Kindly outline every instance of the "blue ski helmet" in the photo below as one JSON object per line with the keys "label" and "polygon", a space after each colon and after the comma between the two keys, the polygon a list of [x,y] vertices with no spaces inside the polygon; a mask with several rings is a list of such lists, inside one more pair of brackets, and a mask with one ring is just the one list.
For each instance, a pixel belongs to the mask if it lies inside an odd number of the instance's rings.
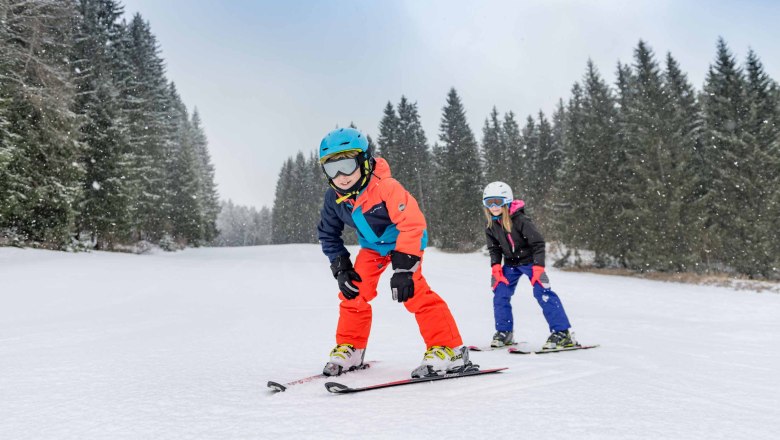
{"label": "blue ski helmet", "polygon": [[334,184],[333,179],[328,177],[329,185],[341,195],[337,200],[338,204],[350,197],[359,195],[362,190],[366,187],[373,171],[374,161],[371,154],[367,137],[357,130],[353,128],[341,128],[332,131],[325,136],[321,142],[319,152],[320,163],[323,164],[323,172],[325,172],[324,164],[330,156],[343,152],[354,151],[358,152],[356,162],[360,170],[361,178],[356,181],[352,187],[346,189],[340,188]]}
{"label": "blue ski helmet", "polygon": [[329,156],[338,153],[348,151],[359,151],[368,156],[369,145],[366,136],[359,131],[353,128],[340,128],[330,132],[322,139],[319,150],[319,158],[321,162]]}

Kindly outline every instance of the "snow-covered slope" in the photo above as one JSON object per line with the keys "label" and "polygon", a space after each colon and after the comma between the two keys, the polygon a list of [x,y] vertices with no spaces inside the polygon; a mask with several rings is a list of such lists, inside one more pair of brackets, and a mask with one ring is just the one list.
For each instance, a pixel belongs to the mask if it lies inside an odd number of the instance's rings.
{"label": "snow-covered slope", "polygon": [[[286,381],[320,372],[333,343],[338,310],[337,287],[330,274],[327,260],[314,244],[244,248],[197,249],[176,253],[139,256],[96,252],[79,254],[0,248],[0,439],[348,438],[482,438],[651,439],[772,438],[780,428],[780,295],[549,270],[552,286],[562,298],[580,342],[602,344],[595,350],[538,356],[518,356],[500,352],[474,353],[471,358],[484,367],[510,367],[503,374],[390,389],[356,395],[330,395],[318,381],[273,396],[264,386],[267,380]],[[488,258],[481,254],[455,255],[428,250],[423,270],[432,287],[449,303],[467,344],[487,344],[493,330]],[[358,385],[406,377],[421,359],[424,347],[412,316],[390,298],[389,275],[384,275],[374,306],[374,324],[366,359],[381,360],[373,369],[340,378],[343,383]],[[517,338],[539,347],[547,335],[546,324],[526,282],[513,299]]]}

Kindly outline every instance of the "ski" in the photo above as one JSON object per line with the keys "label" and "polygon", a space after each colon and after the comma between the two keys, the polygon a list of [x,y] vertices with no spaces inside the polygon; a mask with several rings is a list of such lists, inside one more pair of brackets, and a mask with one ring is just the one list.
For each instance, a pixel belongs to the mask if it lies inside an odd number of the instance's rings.
{"label": "ski", "polygon": [[595,348],[601,346],[598,344],[594,345],[586,345],[570,347],[554,349],[545,349],[533,351],[527,351],[521,350],[514,348],[509,348],[508,352],[514,354],[543,354],[560,352],[567,351],[571,351],[589,349]]}
{"label": "ski", "polygon": [[507,369],[507,367],[472,371],[469,372],[446,374],[442,376],[436,376],[420,378],[414,378],[395,381],[354,388],[335,382],[327,382],[324,387],[330,392],[336,394],[345,394],[361,392],[398,386],[431,382],[441,380],[467,377],[481,375],[496,373]]}
{"label": "ski", "polygon": [[506,349],[519,344],[520,343],[516,342],[514,343],[498,347],[494,347],[489,345],[483,346],[477,346],[473,345],[467,346],[470,352],[471,351],[479,352],[488,351],[492,351]]}
{"label": "ski", "polygon": [[[267,381],[267,387],[274,392],[281,392],[285,391],[289,387],[295,385],[311,382],[320,379],[329,378],[335,376],[327,376],[321,373],[320,374],[307,377],[299,379],[289,382],[283,384],[279,382],[271,381]],[[372,361],[364,363],[360,366],[347,371],[342,373],[342,375],[354,371],[358,371],[363,370],[368,368],[378,361]]]}

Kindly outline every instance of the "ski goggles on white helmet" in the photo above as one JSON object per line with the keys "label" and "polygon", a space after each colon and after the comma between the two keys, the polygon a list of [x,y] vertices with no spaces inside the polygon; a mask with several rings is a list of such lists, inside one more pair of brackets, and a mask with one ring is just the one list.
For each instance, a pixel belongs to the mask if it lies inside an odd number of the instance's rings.
{"label": "ski goggles on white helmet", "polygon": [[483,200],[483,205],[487,208],[497,207],[501,207],[510,203],[510,199],[503,197],[489,197],[484,199]]}
{"label": "ski goggles on white helmet", "polygon": [[346,175],[350,175],[359,167],[358,158],[344,158],[330,161],[328,161],[322,164],[322,168],[327,177],[331,179],[336,178],[339,174]]}

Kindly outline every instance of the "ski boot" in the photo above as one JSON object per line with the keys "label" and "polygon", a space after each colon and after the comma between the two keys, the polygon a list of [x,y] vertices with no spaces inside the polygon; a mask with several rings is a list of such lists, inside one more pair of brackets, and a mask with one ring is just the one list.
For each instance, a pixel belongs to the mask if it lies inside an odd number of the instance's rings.
{"label": "ski boot", "polygon": [[493,339],[491,343],[491,347],[502,347],[512,345],[514,344],[513,335],[513,331],[497,331],[493,337]]}
{"label": "ski boot", "polygon": [[337,376],[345,372],[354,370],[362,367],[365,350],[355,348],[350,344],[338,344],[330,353],[330,361],[326,363],[322,373],[326,376]]}
{"label": "ski boot", "polygon": [[466,346],[462,345],[453,349],[445,346],[432,346],[425,352],[423,360],[420,366],[411,372],[411,378],[418,378],[436,376],[442,376],[449,373],[459,373],[478,370],[478,365],[472,364],[469,360],[469,351]]}
{"label": "ski boot", "polygon": [[543,350],[551,350],[563,348],[575,347],[580,345],[576,340],[572,331],[571,333],[568,329],[562,331],[552,332],[546,342],[542,347]]}

